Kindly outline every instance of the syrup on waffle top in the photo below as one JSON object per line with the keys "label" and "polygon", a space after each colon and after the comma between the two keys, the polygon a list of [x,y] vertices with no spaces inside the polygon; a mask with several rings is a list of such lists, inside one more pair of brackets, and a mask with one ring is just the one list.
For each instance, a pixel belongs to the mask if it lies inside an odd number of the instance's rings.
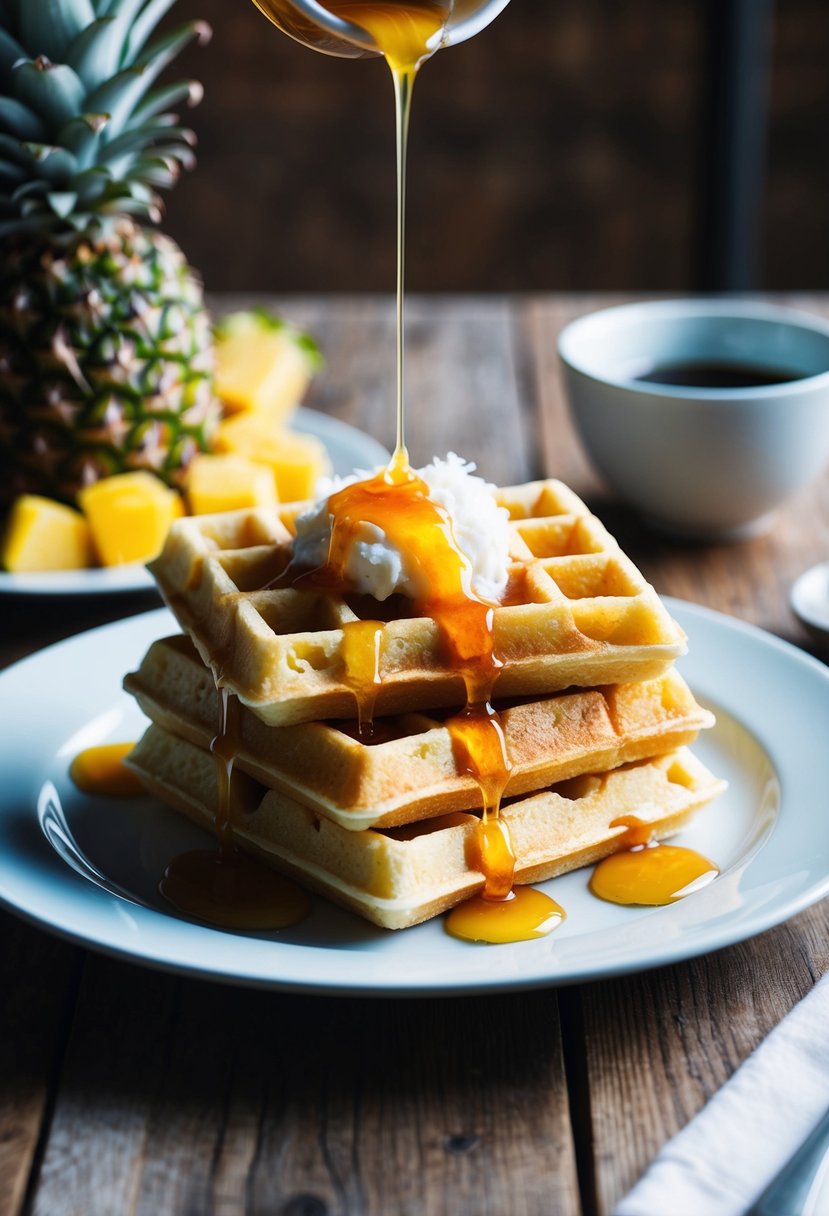
{"label": "syrup on waffle top", "polygon": [[[410,713],[376,722],[374,732],[365,742],[349,724],[332,721],[273,728],[242,707],[234,725],[234,755],[236,767],[351,831],[403,824],[480,806],[481,797],[477,782],[458,770],[451,734],[438,714]],[[500,717],[512,766],[505,795],[522,795],[586,772],[603,772],[628,762],[657,756],[692,742],[699,730],[713,725],[713,716],[697,704],[680,674],[673,669],[652,680],[563,693],[502,707]],[[202,748],[208,748],[218,719],[218,696],[211,672],[204,666],[188,637],[178,636],[154,642],[137,672],[126,676],[125,685],[152,721]]]}
{"label": "syrup on waffle top", "polygon": [[[434,619],[413,615],[412,602],[397,594],[381,603],[369,596],[285,586],[266,589],[285,572],[293,556],[294,521],[311,503],[177,520],[160,557],[150,567],[165,600],[221,683],[272,725],[355,716],[355,687],[366,675],[350,671],[351,656],[365,647],[352,645],[368,626],[375,631],[377,660],[375,713],[384,715],[465,703],[466,687]],[[496,500],[510,515],[508,588],[493,617],[493,643],[501,665],[493,689],[496,697],[538,696],[576,685],[584,687],[656,678],[685,650],[685,637],[654,591],[585,504],[562,483],[550,479],[495,491]]]}
{"label": "syrup on waffle top", "polygon": [[[267,789],[244,773],[235,774],[229,817],[235,842],[278,869],[382,927],[392,929],[415,925],[459,903],[484,888],[485,877],[479,866],[478,816],[460,812],[396,828],[349,831],[279,791]],[[500,812],[509,829],[516,860],[515,881],[521,884],[537,883],[599,860],[622,846],[626,828],[617,821],[632,814],[658,840],[679,832],[696,810],[725,788],[685,747],[658,758],[625,765],[608,773],[576,777],[536,794],[505,802]],[[150,792],[202,825],[212,826],[218,809],[215,763],[211,753],[153,724],[126,760]]]}

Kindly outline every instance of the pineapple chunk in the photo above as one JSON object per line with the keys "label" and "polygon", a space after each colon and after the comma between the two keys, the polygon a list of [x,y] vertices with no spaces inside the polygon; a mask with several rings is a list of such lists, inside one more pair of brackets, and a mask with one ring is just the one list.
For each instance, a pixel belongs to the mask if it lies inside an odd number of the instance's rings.
{"label": "pineapple chunk", "polygon": [[80,491],[79,501],[90,526],[97,555],[101,564],[107,566],[149,561],[160,552],[172,522],[184,513],[182,498],[149,472],[137,471],[105,477]]}
{"label": "pineapple chunk", "polygon": [[85,568],[92,563],[92,542],[88,523],[79,512],[61,503],[36,495],[21,495],[13,504],[0,550],[0,562],[6,570],[15,573],[41,572]]}
{"label": "pineapple chunk", "polygon": [[291,431],[277,429],[269,415],[243,414],[226,420],[220,424],[213,436],[213,445],[216,451],[235,453],[269,466],[273,474],[279,501],[285,503],[303,500],[314,496],[318,479],[330,473],[330,465],[325,447],[316,437]]}
{"label": "pineapple chunk", "polygon": [[261,311],[230,314],[217,328],[215,388],[228,414],[243,411],[267,411],[278,424],[284,425],[306,391],[312,375],[320,363],[319,353],[310,337]]}
{"label": "pineapple chunk", "polygon": [[272,506],[278,501],[272,472],[265,466],[237,454],[207,455],[198,453],[188,467],[187,492],[190,509],[193,514],[209,514],[259,506]]}

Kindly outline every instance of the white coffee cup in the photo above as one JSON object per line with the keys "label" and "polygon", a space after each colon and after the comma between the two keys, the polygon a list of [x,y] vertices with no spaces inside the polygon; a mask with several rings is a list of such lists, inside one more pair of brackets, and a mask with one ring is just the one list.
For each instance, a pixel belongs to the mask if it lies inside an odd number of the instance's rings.
{"label": "white coffee cup", "polygon": [[[768,529],[780,504],[820,474],[829,459],[829,324],[807,313],[747,300],[721,298],[646,302],[610,308],[580,318],[563,329],[558,345],[573,419],[587,452],[605,482],[652,523],[671,532],[712,539],[735,539]],[[787,379],[745,387],[679,386],[639,378],[675,367],[704,364],[748,368]]]}

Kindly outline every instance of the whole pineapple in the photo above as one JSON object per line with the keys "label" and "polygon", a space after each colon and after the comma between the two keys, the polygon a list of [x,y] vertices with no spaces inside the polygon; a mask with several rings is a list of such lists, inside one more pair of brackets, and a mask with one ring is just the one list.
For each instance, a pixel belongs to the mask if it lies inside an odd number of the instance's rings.
{"label": "whole pineapple", "polygon": [[193,133],[178,124],[169,107],[199,101],[200,89],[192,81],[156,86],[157,76],[190,40],[208,36],[207,26],[194,21],[153,40],[154,27],[175,0],[0,0],[0,506],[25,491],[73,502],[79,489],[105,475],[146,468],[175,485],[193,454],[205,446],[217,414],[212,391],[212,338],[200,283],[174,242],[147,225],[160,219],[159,189],[173,184],[181,169],[192,164]]}

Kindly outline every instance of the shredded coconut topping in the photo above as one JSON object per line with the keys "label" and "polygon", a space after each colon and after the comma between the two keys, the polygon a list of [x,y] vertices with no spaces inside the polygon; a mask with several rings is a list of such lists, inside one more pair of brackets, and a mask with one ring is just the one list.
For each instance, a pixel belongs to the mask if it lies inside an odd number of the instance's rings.
{"label": "shredded coconut topping", "polygon": [[[484,601],[498,601],[507,585],[509,552],[508,512],[496,504],[493,486],[473,474],[475,465],[450,452],[445,459],[437,458],[415,473],[429,486],[430,498],[444,508],[451,519],[455,543],[470,564],[472,590]],[[387,543],[385,533],[376,525],[363,523],[349,554],[346,572],[355,589],[381,601],[397,591],[415,600],[424,597],[429,589],[422,586],[417,565],[408,554],[399,552]],[[328,496],[336,490],[371,475],[359,472],[346,478],[336,479],[323,488],[324,497],[296,519],[295,559],[299,565],[315,568],[323,565],[327,559],[332,521],[328,508]]]}

